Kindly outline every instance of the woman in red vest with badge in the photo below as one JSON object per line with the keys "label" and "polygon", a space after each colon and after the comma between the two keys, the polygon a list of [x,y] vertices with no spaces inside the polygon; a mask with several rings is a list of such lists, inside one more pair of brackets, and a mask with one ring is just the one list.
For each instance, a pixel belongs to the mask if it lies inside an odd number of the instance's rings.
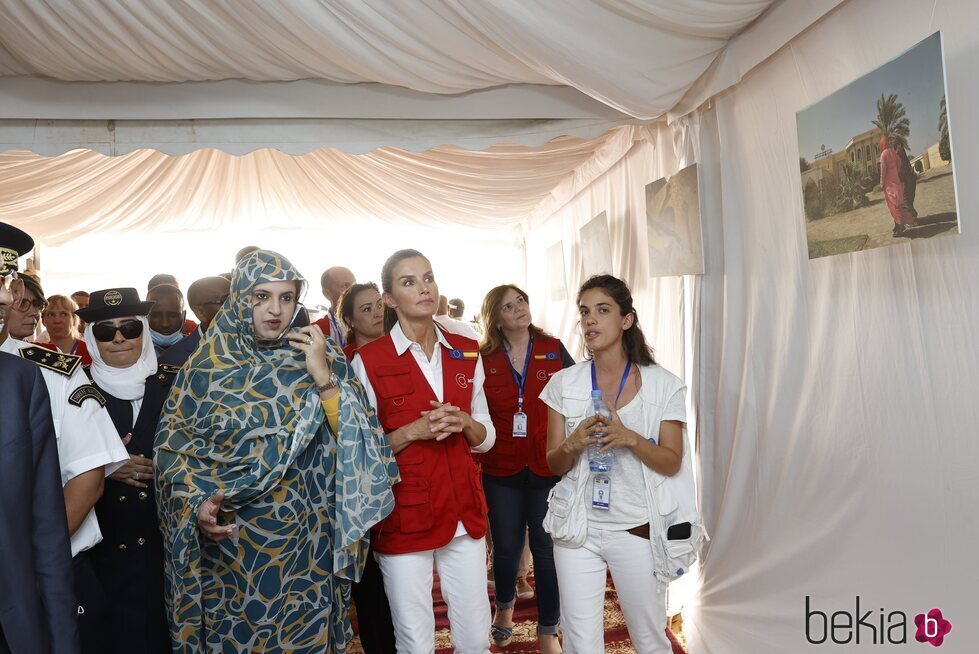
{"label": "woman in red vest with badge", "polygon": [[349,362],[359,347],[384,335],[384,305],[377,285],[372,282],[355,284],[343,292],[338,300],[337,317],[345,329],[344,337],[346,344],[342,349]]}
{"label": "woman in red vest with badge", "polygon": [[549,490],[559,479],[547,466],[547,409],[538,398],[551,375],[575,363],[561,342],[533,324],[527,294],[514,285],[502,285],[491,290],[484,299],[481,312],[485,333],[481,348],[486,376],[485,391],[497,438],[494,449],[478,457],[482,465],[484,486],[489,509],[489,521],[493,543],[493,567],[496,597],[496,611],[492,626],[493,642],[502,648],[510,643],[513,630],[512,612],[516,600],[515,587],[525,535],[528,531],[534,564],[538,613],[538,637],[542,654],[553,654],[561,651],[557,636],[560,617],[560,606],[551,537],[542,528]]}
{"label": "woman in red vest with badge", "polygon": [[397,459],[401,481],[394,486],[395,508],[391,515],[373,529],[372,544],[383,575],[394,622],[398,652],[402,654],[430,654],[435,648],[435,618],[432,605],[433,563],[439,571],[442,595],[446,599],[454,649],[458,654],[485,654],[489,652],[490,609],[485,584],[485,542],[487,509],[479,469],[472,455],[490,450],[496,438],[483,391],[485,374],[476,341],[444,332],[434,322],[439,292],[429,260],[416,250],[401,250],[389,257],[381,271],[387,335],[360,347],[351,364],[366,390]]}

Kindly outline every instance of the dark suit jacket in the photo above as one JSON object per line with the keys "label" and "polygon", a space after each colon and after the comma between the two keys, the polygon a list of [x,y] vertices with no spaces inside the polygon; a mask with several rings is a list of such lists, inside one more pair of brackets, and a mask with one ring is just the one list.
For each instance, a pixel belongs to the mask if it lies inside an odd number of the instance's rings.
{"label": "dark suit jacket", "polygon": [[38,367],[32,363],[0,352],[0,626],[10,652],[14,654],[76,654],[79,650],[71,555],[56,439],[47,391]]}
{"label": "dark suit jacket", "polygon": [[201,339],[201,332],[199,328],[182,338],[182,339],[162,352],[158,354],[158,362],[162,364],[167,364],[180,367],[185,363],[198,347]]}

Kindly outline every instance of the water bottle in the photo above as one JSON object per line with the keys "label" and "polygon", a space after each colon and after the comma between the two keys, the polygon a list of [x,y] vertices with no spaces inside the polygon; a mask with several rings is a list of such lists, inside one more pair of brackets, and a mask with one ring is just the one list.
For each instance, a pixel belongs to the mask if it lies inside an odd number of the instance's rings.
{"label": "water bottle", "polygon": [[[606,473],[612,470],[614,458],[614,454],[612,450],[604,452],[600,452],[601,445],[596,443],[588,446],[588,453],[589,467],[592,472],[602,472]],[[592,403],[594,415],[604,417],[607,421],[611,421],[611,412],[607,404],[603,398],[603,392],[600,390],[592,390]],[[598,438],[603,436],[603,432],[596,432],[593,437]]]}

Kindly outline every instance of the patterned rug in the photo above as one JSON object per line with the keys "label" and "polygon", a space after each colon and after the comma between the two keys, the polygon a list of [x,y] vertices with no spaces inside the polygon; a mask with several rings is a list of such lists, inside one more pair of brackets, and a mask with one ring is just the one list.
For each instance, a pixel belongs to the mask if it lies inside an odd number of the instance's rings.
{"label": "patterned rug", "polygon": [[[514,626],[513,641],[505,648],[491,647],[491,653],[522,654],[539,653],[536,631],[537,612],[535,598],[525,599],[517,599],[513,614]],[[618,601],[617,594],[609,576],[607,583],[604,615],[606,654],[633,654],[634,651]],[[436,654],[451,654],[452,650],[446,603],[441,596],[438,576],[436,573],[433,594],[433,600],[436,618]],[[672,631],[667,628],[666,633],[672,644],[674,654],[686,654],[686,651]],[[356,637],[348,651],[351,654],[364,654],[359,642]],[[488,589],[491,607],[494,600],[494,591]],[[533,574],[527,580],[534,586]]]}

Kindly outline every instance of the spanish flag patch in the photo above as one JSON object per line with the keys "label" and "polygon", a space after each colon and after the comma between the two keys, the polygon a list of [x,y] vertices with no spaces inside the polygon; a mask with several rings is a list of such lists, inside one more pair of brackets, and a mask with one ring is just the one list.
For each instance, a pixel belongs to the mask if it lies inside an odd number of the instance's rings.
{"label": "spanish flag patch", "polygon": [[459,349],[454,349],[450,351],[450,358],[455,359],[470,359],[474,360],[479,358],[479,351],[466,351]]}
{"label": "spanish flag patch", "polygon": [[542,354],[534,355],[534,360],[555,360],[558,358],[556,353],[551,352],[551,353]]}

